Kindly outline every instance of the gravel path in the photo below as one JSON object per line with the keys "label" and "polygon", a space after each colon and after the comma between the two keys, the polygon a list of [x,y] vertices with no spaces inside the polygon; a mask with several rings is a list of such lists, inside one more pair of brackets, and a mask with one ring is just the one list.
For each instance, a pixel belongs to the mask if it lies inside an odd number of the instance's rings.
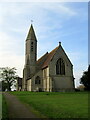
{"label": "gravel path", "polygon": [[8,107],[9,114],[9,118],[37,118],[37,116],[33,114],[30,110],[31,109],[27,107],[17,99],[17,97],[6,92],[4,94]]}

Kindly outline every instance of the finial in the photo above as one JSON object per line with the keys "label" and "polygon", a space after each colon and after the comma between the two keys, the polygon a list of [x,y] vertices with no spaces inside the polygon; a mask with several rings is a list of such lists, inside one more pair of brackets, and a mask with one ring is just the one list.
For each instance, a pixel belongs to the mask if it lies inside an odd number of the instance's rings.
{"label": "finial", "polygon": [[61,44],[61,42],[59,42],[59,47]]}
{"label": "finial", "polygon": [[31,25],[33,22],[33,20],[31,20]]}

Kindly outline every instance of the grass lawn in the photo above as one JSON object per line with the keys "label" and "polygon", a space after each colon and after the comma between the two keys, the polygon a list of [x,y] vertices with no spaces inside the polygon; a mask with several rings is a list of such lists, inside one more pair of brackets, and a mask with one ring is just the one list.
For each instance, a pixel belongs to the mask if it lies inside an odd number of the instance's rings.
{"label": "grass lawn", "polygon": [[53,93],[41,92],[24,92],[26,91],[22,92],[21,91],[19,92],[10,92],[13,94],[17,96],[22,102],[26,103],[45,116],[47,116],[49,118],[88,118],[88,93],[86,92],[78,92],[68,93],[64,93],[56,92],[58,93],[52,92]]}
{"label": "grass lawn", "polygon": [[8,110],[6,102],[4,95],[2,95],[2,119],[6,120],[8,117]]}

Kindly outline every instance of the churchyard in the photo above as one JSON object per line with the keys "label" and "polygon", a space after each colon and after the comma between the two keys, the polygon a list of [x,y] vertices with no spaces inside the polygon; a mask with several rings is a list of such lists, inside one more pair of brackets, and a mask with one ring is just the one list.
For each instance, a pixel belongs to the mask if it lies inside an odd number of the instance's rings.
{"label": "churchyard", "polygon": [[10,94],[12,94],[16,96],[17,96],[18,99],[24,104],[26,104],[31,107],[33,112],[39,116],[42,115],[42,116],[46,116],[48,118],[88,118],[88,92],[71,92],[73,93],[69,92],[68,93],[52,92],[37,92],[21,91],[16,91],[14,92],[10,92]]}

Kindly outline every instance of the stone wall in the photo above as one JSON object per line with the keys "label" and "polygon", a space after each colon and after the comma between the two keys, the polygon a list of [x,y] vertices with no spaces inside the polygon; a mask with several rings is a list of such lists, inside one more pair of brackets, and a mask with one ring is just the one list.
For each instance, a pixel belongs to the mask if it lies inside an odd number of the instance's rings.
{"label": "stone wall", "polygon": [[[57,91],[66,90],[64,89],[69,90],[70,90],[74,89],[73,82],[73,67],[70,61],[67,57],[67,56],[61,47],[57,50],[57,51],[52,60],[50,63],[49,68],[50,75],[52,79],[52,87],[53,91]],[[62,58],[64,60],[65,66],[65,75],[56,75],[56,63],[59,58]]]}

